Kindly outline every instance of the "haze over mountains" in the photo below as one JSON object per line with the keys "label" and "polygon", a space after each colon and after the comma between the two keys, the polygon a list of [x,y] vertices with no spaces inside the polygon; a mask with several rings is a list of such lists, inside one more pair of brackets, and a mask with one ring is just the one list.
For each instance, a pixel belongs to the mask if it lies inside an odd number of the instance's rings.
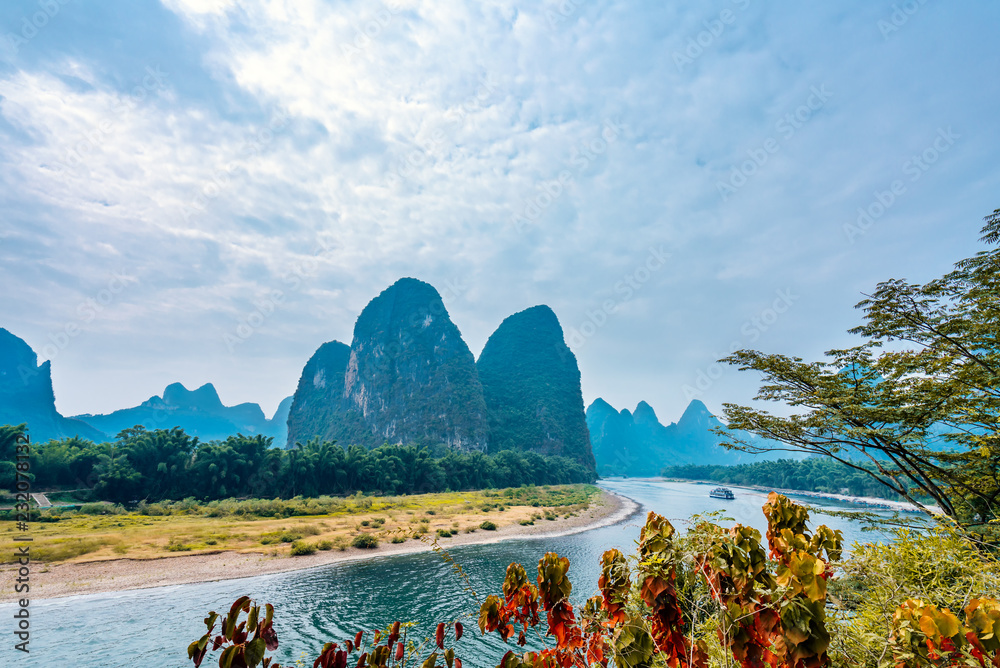
{"label": "haze over mountains", "polygon": [[161,396],[154,396],[136,407],[123,409],[107,414],[83,414],[73,418],[86,423],[110,437],[129,427],[141,425],[148,430],[167,429],[180,425],[190,436],[197,436],[201,441],[221,440],[238,433],[250,436],[261,435],[272,437],[274,446],[284,447],[287,433],[286,422],[292,397],[285,398],[279,405],[273,417],[269,420],[257,403],[245,403],[234,406],[224,406],[212,383],[205,384],[195,390],[189,390],[180,383],[173,383],[165,388]]}
{"label": "haze over mountains", "polygon": [[555,313],[545,305],[534,306],[503,319],[476,360],[449,316],[439,293],[430,284],[404,277],[375,297],[358,316],[350,346],[334,340],[321,345],[305,364],[294,395],[283,400],[271,419],[254,402],[226,407],[210,382],[192,391],[176,382],[137,406],[102,415],[61,416],[55,409],[49,362],[40,365],[27,343],[0,328],[0,423],[28,423],[34,441],[78,436],[97,441],[113,440],[118,432],[138,424],[152,430],[179,427],[203,441],[222,440],[237,433],[269,436],[277,447],[318,439],[374,447],[387,443],[427,445],[438,451],[489,452],[514,449],[570,458],[603,475],[657,475],[665,465],[738,463],[760,458],[723,449],[711,429],[722,425],[700,401],[692,401],[677,424],[662,425],[647,402],[640,402],[635,411],[617,410],[599,398],[584,412],[579,368]]}
{"label": "haze over mountains", "polygon": [[[711,430],[725,426],[698,400],[691,401],[678,422],[665,425],[660,423],[652,407],[644,401],[640,401],[633,413],[626,409],[619,411],[599,397],[588,407],[586,417],[599,475],[657,476],[665,466],[691,464],[731,465],[792,456],[788,453],[752,454],[728,450],[718,444],[722,439]],[[745,438],[750,438],[749,434],[741,434]]]}
{"label": "haze over mountains", "polygon": [[70,437],[76,435],[93,440],[103,440],[103,433],[80,421],[64,417],[56,411],[51,375],[51,364],[48,360],[38,366],[37,357],[28,344],[5,329],[0,328],[0,424],[13,424],[28,423],[31,428],[31,437],[36,441]]}

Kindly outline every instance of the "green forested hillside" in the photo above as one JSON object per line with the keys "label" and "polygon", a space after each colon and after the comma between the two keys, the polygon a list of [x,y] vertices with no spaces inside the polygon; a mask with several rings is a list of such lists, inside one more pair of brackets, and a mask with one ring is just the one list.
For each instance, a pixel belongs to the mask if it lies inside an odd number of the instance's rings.
{"label": "green forested hillside", "polygon": [[516,449],[569,457],[591,469],[595,467],[584,411],[580,374],[575,357],[564,341],[564,336],[556,314],[548,307],[541,304],[506,318],[488,340],[476,365],[488,410],[489,422],[489,452]]}

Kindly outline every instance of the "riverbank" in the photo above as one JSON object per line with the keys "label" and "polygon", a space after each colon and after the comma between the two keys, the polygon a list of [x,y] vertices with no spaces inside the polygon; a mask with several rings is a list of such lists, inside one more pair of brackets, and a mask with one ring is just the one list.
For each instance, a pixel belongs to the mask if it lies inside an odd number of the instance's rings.
{"label": "riverbank", "polygon": [[[638,504],[622,496],[602,490],[589,508],[572,516],[536,522],[533,526],[512,523],[492,531],[481,530],[470,533],[461,533],[445,538],[428,534],[419,539],[409,539],[402,543],[381,542],[376,549],[347,548],[343,550],[319,551],[313,554],[293,556],[283,553],[276,555],[260,551],[217,551],[194,554],[138,559],[127,558],[48,565],[36,564],[31,574],[30,599],[52,598],[224,580],[308,569],[346,561],[429,551],[435,537],[438,545],[446,549],[459,545],[486,544],[515,539],[556,537],[585,531],[623,521],[640,510]],[[9,565],[0,570],[0,603],[10,603],[19,597],[14,592],[17,569]]]}

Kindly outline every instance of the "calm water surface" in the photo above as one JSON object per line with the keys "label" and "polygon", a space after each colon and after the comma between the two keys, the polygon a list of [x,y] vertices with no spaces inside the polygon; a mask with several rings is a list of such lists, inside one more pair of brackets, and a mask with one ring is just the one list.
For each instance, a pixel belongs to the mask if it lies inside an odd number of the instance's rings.
{"label": "calm water surface", "polygon": [[[506,650],[494,634],[481,639],[474,619],[479,607],[442,559],[427,553],[384,557],[289,573],[202,584],[187,585],[32,602],[31,657],[12,651],[10,605],[0,606],[5,639],[0,650],[3,666],[181,667],[191,665],[186,656],[186,646],[204,632],[203,618],[210,609],[222,612],[241,594],[274,604],[280,648],[276,660],[290,665],[304,653],[314,658],[325,641],[341,641],[359,630],[381,627],[394,620],[429,620],[418,632],[427,636],[436,622],[474,615],[464,621],[467,631],[456,651],[468,668],[494,666]],[[709,485],[626,480],[602,481],[603,487],[633,499],[642,506],[642,513],[618,524],[565,537],[516,540],[490,545],[456,547],[450,552],[466,571],[480,596],[499,592],[506,567],[514,561],[524,564],[531,576],[541,554],[550,550],[570,558],[574,598],[581,600],[595,594],[600,554],[613,546],[632,553],[644,515],[650,509],[669,517],[680,530],[690,515],[723,509],[737,521],[764,530],[766,526],[760,509],[767,497],[763,493],[735,488],[737,500],[723,501],[708,498]],[[825,523],[844,532],[845,542],[878,540],[878,534],[863,533],[849,520],[813,515],[814,524]],[[851,504],[832,502],[823,507],[856,510]],[[217,665],[217,654],[209,656],[203,665]]]}

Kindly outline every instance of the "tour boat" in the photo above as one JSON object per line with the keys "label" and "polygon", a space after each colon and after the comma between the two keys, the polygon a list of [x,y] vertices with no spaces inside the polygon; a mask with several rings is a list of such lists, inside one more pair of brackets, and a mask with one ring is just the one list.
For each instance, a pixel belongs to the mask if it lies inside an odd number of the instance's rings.
{"label": "tour boat", "polygon": [[722,487],[713,489],[710,493],[710,497],[714,498],[728,500],[732,500],[736,498],[733,493],[730,489]]}

